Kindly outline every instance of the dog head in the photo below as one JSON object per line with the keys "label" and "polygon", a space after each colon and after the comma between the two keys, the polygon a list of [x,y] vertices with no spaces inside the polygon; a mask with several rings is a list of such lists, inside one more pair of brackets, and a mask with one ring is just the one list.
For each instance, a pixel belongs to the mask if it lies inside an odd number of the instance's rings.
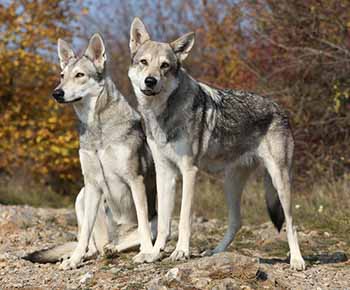
{"label": "dog head", "polygon": [[61,79],[60,83],[53,92],[52,96],[60,103],[67,103],[78,102],[91,96],[100,91],[103,86],[106,59],[105,46],[102,38],[99,34],[95,34],[90,38],[88,46],[83,55],[83,56],[77,58],[69,44],[60,38],[58,41],[58,54],[62,71],[61,72]]}
{"label": "dog head", "polygon": [[137,98],[140,105],[144,107],[150,107],[164,104],[173,91],[178,87],[178,72],[183,61],[185,60],[193,46],[195,39],[194,33],[189,33],[170,43],[164,43],[151,40],[149,34],[141,20],[139,18],[135,18],[131,26],[130,37],[130,43],[129,43],[132,61],[128,74],[134,89]]}

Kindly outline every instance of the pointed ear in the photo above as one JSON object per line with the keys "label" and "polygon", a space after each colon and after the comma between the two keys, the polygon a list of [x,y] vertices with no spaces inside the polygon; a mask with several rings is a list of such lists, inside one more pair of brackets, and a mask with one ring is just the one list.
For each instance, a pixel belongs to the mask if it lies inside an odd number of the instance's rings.
{"label": "pointed ear", "polygon": [[75,55],[72,49],[69,44],[65,41],[61,39],[58,39],[58,54],[60,62],[61,69],[63,70],[67,64],[68,64],[71,59],[75,58]]}
{"label": "pointed ear", "polygon": [[131,25],[130,34],[130,41],[129,43],[130,51],[132,55],[136,53],[137,49],[145,42],[150,39],[149,33],[147,31],[145,26],[141,20],[137,17],[135,17]]}
{"label": "pointed ear", "polygon": [[84,54],[91,59],[91,60],[95,65],[99,72],[103,72],[107,58],[106,59],[106,54],[104,42],[101,35],[97,33],[96,33],[90,38],[88,46]]}
{"label": "pointed ear", "polygon": [[170,43],[170,45],[180,61],[181,62],[186,59],[194,44],[195,40],[195,33],[193,32],[191,32],[186,34],[174,41]]}

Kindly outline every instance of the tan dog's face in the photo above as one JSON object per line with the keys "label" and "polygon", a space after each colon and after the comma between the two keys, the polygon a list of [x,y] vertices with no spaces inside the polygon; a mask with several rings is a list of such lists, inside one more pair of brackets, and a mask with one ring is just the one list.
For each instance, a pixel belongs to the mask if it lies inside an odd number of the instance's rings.
{"label": "tan dog's face", "polygon": [[182,62],[186,57],[194,44],[194,34],[190,33],[171,43],[163,43],[150,40],[149,34],[140,19],[136,18],[131,25],[130,47],[132,58],[132,62],[128,74],[134,89],[137,98],[140,105],[144,107],[150,107],[164,104],[171,93],[177,88],[178,84],[177,74]]}
{"label": "tan dog's face", "polygon": [[62,70],[61,73],[61,79],[60,83],[53,92],[53,97],[60,103],[68,103],[77,102],[85,99],[92,95],[96,95],[100,91],[103,84],[101,81],[101,76],[103,73],[106,59],[105,54],[105,50],[102,38],[97,33],[90,39],[88,47],[82,57],[76,58],[75,54],[68,44],[59,38],[58,45],[58,53]]}
{"label": "tan dog's face", "polygon": [[178,86],[176,77],[179,64],[178,64],[177,59],[169,44],[150,41],[148,41],[138,49],[132,59],[132,63],[129,70],[129,77],[131,81],[137,97],[140,104],[145,106],[154,104],[160,102],[163,94],[170,93]]}

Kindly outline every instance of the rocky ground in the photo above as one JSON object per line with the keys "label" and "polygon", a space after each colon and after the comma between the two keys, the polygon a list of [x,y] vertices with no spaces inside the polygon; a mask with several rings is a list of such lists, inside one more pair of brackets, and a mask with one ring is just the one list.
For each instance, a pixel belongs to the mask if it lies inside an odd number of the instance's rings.
{"label": "rocky ground", "polygon": [[[243,227],[234,243],[227,252],[211,257],[202,258],[199,254],[204,250],[215,245],[221,238],[225,229],[224,223],[217,220],[206,220],[198,216],[193,221],[192,256],[190,261],[174,263],[164,261],[151,264],[134,265],[131,261],[134,252],[126,253],[114,258],[101,258],[85,262],[79,269],[70,271],[59,271],[57,265],[49,264],[42,265],[29,262],[22,259],[23,254],[39,249],[75,239],[76,224],[73,210],[64,209],[40,209],[24,206],[0,206],[0,289],[167,289],[310,289],[350,289],[350,263],[346,256],[350,254],[348,243],[327,232],[304,229],[299,229],[299,239],[307,265],[307,270],[303,272],[290,271],[287,259],[288,249],[285,232],[278,235],[270,223],[255,226]],[[175,245],[176,225],[174,225],[173,235],[165,254],[169,255]]]}

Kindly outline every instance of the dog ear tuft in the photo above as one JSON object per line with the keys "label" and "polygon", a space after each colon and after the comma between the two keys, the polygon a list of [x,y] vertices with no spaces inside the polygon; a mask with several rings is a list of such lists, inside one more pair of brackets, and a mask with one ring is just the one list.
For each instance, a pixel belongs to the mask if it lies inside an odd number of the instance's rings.
{"label": "dog ear tuft", "polygon": [[58,54],[60,62],[61,69],[63,70],[69,62],[70,60],[75,58],[75,55],[73,50],[69,44],[65,41],[62,39],[58,39],[57,47],[58,49]]}
{"label": "dog ear tuft", "polygon": [[91,59],[95,65],[99,72],[101,72],[104,70],[106,61],[107,59],[106,55],[106,51],[104,43],[102,36],[98,33],[96,33],[90,38],[88,46],[85,52],[85,55]]}
{"label": "dog ear tuft", "polygon": [[131,55],[135,54],[139,47],[144,43],[150,39],[150,36],[145,26],[141,20],[137,17],[135,17],[131,25],[130,34],[130,40],[129,44]]}
{"label": "dog ear tuft", "polygon": [[191,32],[186,34],[174,41],[170,43],[170,45],[180,61],[181,62],[186,59],[194,44],[195,40],[195,33],[193,32]]}

